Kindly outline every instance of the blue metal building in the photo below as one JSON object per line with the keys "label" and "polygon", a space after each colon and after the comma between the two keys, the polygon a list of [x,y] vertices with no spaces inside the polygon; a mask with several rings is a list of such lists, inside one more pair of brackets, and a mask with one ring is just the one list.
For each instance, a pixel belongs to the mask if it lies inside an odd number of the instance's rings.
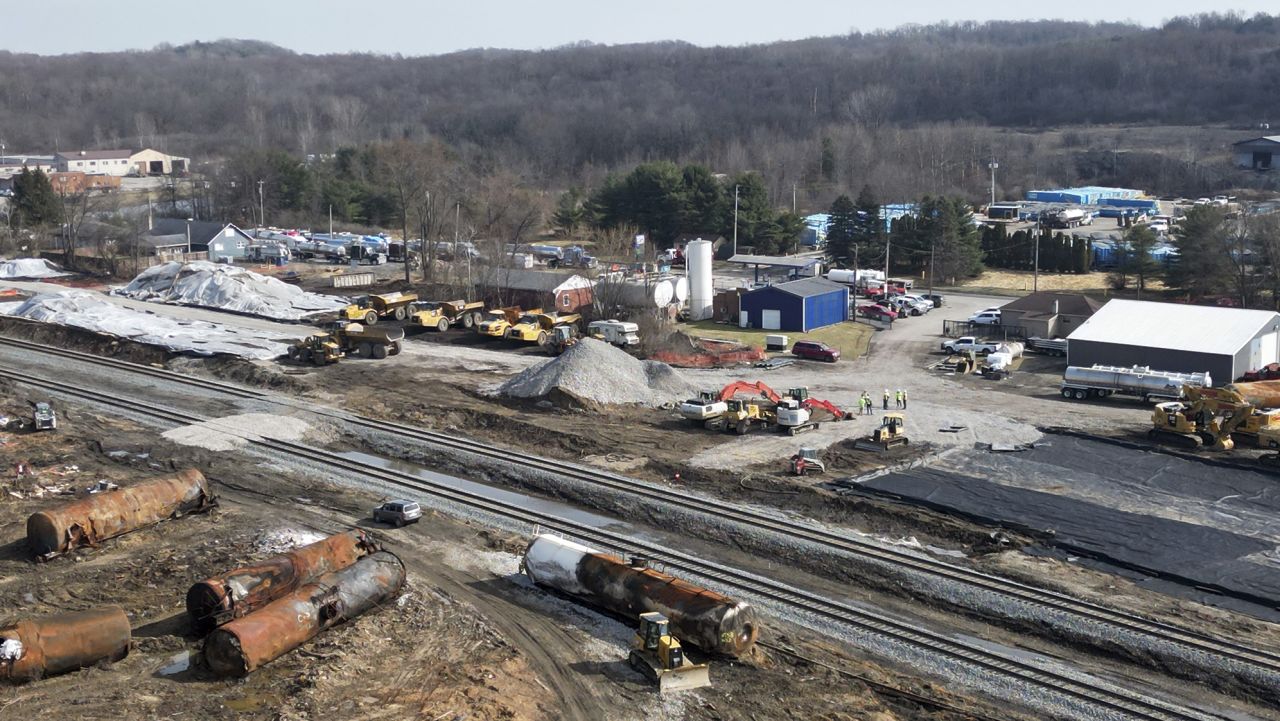
{"label": "blue metal building", "polygon": [[754,328],[805,332],[849,320],[849,290],[847,286],[820,278],[805,278],[749,291],[741,296],[739,309],[741,326]]}

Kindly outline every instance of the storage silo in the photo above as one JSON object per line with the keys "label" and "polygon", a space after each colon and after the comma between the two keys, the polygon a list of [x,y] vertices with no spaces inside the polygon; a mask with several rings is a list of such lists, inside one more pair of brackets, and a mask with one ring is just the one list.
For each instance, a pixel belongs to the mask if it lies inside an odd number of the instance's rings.
{"label": "storage silo", "polygon": [[708,319],[713,315],[712,261],[713,255],[712,242],[700,239],[687,243],[685,253],[689,282],[689,319],[696,321]]}

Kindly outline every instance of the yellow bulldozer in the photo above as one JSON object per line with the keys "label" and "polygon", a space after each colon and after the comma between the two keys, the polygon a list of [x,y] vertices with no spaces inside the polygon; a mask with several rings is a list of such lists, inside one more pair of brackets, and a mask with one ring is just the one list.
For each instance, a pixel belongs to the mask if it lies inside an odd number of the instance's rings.
{"label": "yellow bulldozer", "polygon": [[909,440],[905,432],[905,418],[903,413],[891,412],[882,416],[881,425],[874,429],[870,436],[858,440],[855,445],[856,449],[883,452],[892,448],[907,445]]}
{"label": "yellow bulldozer", "polygon": [[640,623],[628,659],[630,665],[658,685],[660,693],[664,692],[694,689],[710,685],[708,664],[695,664],[686,657],[679,640],[670,634],[668,618],[658,612],[640,613]]}

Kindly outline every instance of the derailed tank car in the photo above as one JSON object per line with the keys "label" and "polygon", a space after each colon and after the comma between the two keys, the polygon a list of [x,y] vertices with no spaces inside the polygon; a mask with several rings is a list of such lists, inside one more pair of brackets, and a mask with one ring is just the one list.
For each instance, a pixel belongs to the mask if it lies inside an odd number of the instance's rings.
{"label": "derailed tank car", "polygon": [[27,523],[28,545],[39,558],[49,558],[81,546],[93,546],[105,540],[173,518],[207,509],[214,503],[204,476],[197,469],[187,469],[172,475],[156,478],[114,490],[97,493],[59,507],[38,512],[30,516]]}
{"label": "derailed tank car", "polygon": [[124,610],[118,606],[107,606],[102,608],[23,620],[0,629],[0,680],[19,681],[34,680],[79,669],[104,661],[118,661],[127,655],[131,639],[131,624]]}
{"label": "derailed tank car", "polygon": [[331,536],[254,564],[234,569],[222,575],[196,583],[189,590],[186,597],[187,610],[196,630],[208,630],[250,613],[287,594],[325,574],[335,572],[352,565],[359,559],[377,551],[380,547],[362,530],[352,530]]}
{"label": "derailed tank car", "polygon": [[709,652],[731,657],[739,657],[749,652],[757,638],[758,630],[754,609],[747,604],[646,567],[629,564],[620,557],[598,552],[586,546],[553,535],[543,534],[535,537],[526,550],[522,568],[535,583],[552,588],[618,614],[633,618],[644,612],[658,611],[668,617],[674,636]]}

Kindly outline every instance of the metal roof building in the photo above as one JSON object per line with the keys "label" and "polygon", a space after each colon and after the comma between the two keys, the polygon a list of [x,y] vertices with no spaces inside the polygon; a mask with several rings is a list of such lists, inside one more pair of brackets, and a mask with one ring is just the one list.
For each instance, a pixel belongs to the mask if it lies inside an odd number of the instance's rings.
{"label": "metal roof building", "polygon": [[743,327],[804,332],[849,320],[849,286],[818,278],[806,278],[756,289],[742,295],[739,302],[739,325]]}
{"label": "metal roof building", "polygon": [[1235,166],[1259,170],[1269,170],[1276,165],[1276,156],[1280,154],[1280,135],[1271,135],[1240,141],[1233,144],[1233,158]]}
{"label": "metal roof building", "polygon": [[1158,370],[1182,372],[1209,372],[1218,384],[1229,383],[1246,372],[1280,360],[1280,312],[1112,299],[1068,336],[1068,361],[1070,365],[1087,367],[1096,364],[1119,366],[1146,366]]}

